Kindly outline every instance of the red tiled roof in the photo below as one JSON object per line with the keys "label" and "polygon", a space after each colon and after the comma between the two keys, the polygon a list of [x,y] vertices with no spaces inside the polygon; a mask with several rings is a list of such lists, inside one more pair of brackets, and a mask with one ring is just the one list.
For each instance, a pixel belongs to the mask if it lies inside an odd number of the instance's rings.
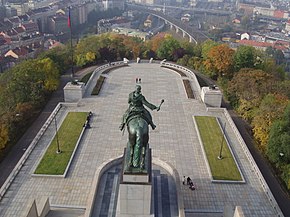
{"label": "red tiled roof", "polygon": [[283,45],[279,43],[276,43],[272,44],[274,43],[265,42],[261,42],[250,40],[240,40],[239,43],[240,44],[249,46],[265,48],[267,47],[271,47],[275,48],[279,50],[285,50],[287,49],[285,45],[284,47]]}
{"label": "red tiled roof", "polygon": [[13,52],[19,56],[24,56],[28,54],[29,52],[27,48],[25,47],[18,47],[20,48],[16,48],[12,50]]}
{"label": "red tiled roof", "polygon": [[33,22],[28,23],[22,24],[22,25],[25,29],[30,28],[38,28],[37,24]]}
{"label": "red tiled roof", "polygon": [[13,23],[20,23],[20,21],[19,17],[13,17],[8,19]]}
{"label": "red tiled roof", "polygon": [[19,34],[20,33],[22,33],[26,31],[21,27],[17,27],[13,29]]}
{"label": "red tiled roof", "polygon": [[275,10],[274,13],[274,17],[279,18],[283,18],[284,16],[284,11],[279,10]]}
{"label": "red tiled roof", "polygon": [[267,42],[261,42],[250,40],[240,40],[240,42],[238,43],[245,45],[257,47],[267,47],[272,46],[272,44]]}
{"label": "red tiled roof", "polygon": [[8,30],[6,33],[8,36],[16,36],[17,34],[17,32],[13,29]]}

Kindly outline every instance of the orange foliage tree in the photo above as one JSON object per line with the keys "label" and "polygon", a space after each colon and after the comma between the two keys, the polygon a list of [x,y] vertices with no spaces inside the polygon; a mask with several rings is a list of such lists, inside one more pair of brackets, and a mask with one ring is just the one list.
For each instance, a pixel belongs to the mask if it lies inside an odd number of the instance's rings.
{"label": "orange foliage tree", "polygon": [[231,77],[232,76],[234,60],[233,62],[234,49],[233,51],[229,46],[225,44],[221,44],[210,49],[209,54],[208,52],[207,58],[204,62],[205,68],[209,71],[213,71],[214,75],[220,77],[220,76],[224,76]]}

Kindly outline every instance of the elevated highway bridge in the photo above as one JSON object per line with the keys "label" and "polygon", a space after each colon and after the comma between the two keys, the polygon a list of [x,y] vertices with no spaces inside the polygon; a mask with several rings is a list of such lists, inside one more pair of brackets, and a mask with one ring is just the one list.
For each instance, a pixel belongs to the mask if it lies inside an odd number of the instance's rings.
{"label": "elevated highway bridge", "polygon": [[172,29],[174,28],[177,33],[182,31],[183,37],[188,37],[190,42],[196,43],[201,43],[210,38],[207,36],[202,32],[187,25],[176,19],[165,14],[160,11],[156,11],[147,7],[147,6],[132,4],[126,3],[128,9],[141,11],[142,12],[150,14],[164,20],[167,25],[170,25],[171,30]]}

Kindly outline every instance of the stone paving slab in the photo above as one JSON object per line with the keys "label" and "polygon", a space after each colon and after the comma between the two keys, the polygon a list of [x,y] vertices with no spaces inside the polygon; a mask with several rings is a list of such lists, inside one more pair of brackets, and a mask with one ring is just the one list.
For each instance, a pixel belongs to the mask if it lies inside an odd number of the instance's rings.
{"label": "stone paving slab", "polygon": [[271,217],[276,215],[260,185],[260,183],[231,128],[227,124],[226,131],[229,136],[229,140],[247,184],[226,184],[212,183],[207,170],[205,161],[197,135],[192,118],[193,115],[208,115],[219,117],[222,121],[226,121],[223,112],[207,112],[204,104],[200,100],[187,99],[181,76],[171,70],[161,67],[157,64],[144,64],[131,64],[127,67],[116,69],[109,73],[99,96],[88,96],[80,101],[77,106],[63,106],[57,116],[57,121],[61,123],[68,111],[92,111],[94,115],[91,120],[91,128],[87,129],[80,144],[66,178],[53,178],[33,177],[29,175],[34,171],[46,148],[55,133],[53,124],[49,127],[9,189],[4,198],[0,202],[0,216],[10,217],[21,216],[21,212],[29,198],[39,199],[44,196],[49,197],[52,204],[67,206],[85,207],[91,187],[96,169],[108,159],[122,155],[127,139],[127,132],[123,137],[118,128],[122,115],[127,108],[128,94],[134,90],[136,77],[142,78],[142,91],[148,101],[158,105],[161,99],[166,99],[159,112],[152,111],[153,120],[157,126],[156,130],[150,132],[150,145],[152,149],[153,158],[158,158],[169,163],[175,167],[179,173],[181,180],[184,175],[192,178],[197,187],[196,191],[190,191],[186,188],[181,189],[183,195],[185,210],[198,211],[206,210],[215,212],[222,210],[225,205],[242,206],[245,216],[262,217]]}

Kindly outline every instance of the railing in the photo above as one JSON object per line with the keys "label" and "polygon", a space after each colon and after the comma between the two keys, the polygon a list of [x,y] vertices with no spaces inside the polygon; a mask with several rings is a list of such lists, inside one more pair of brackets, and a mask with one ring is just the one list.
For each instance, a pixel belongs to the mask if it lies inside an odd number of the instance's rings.
{"label": "railing", "polygon": [[127,65],[127,64],[123,62],[125,61],[117,61],[119,62],[114,62],[106,64],[103,65],[96,68],[93,73],[90,77],[85,86],[85,93],[90,85],[91,86],[92,81],[93,81],[100,71],[104,71],[102,70],[111,68],[112,69],[119,66],[123,65]]}
{"label": "railing", "polygon": [[199,83],[194,72],[187,68],[173,63],[162,61],[161,60],[161,65],[176,69],[180,70],[181,71],[187,73],[191,76],[192,76],[193,80],[192,81],[197,88],[197,90],[200,97],[201,93],[201,88]]}
{"label": "railing", "polygon": [[60,109],[62,105],[63,104],[59,103],[51,114],[50,116],[42,127],[28,147],[25,152],[12,171],[2,186],[0,190],[0,201],[1,201],[7,191],[15,178],[33,150],[41,138],[44,133],[47,129]]}

